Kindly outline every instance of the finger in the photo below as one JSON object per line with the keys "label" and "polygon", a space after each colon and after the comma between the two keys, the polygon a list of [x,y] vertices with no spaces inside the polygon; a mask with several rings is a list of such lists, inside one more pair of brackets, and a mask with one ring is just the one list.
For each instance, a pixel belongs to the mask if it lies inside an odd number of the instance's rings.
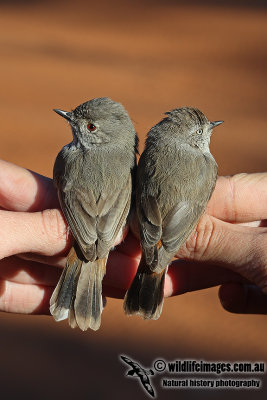
{"label": "finger", "polygon": [[[184,294],[185,293],[217,286],[226,282],[246,282],[246,280],[236,273],[225,268],[201,263],[196,263],[179,260],[180,261],[174,261],[169,268],[165,279],[164,296],[167,297]],[[110,266],[108,264],[107,273],[103,281],[103,292],[107,297],[123,298],[135,275],[139,262],[139,258],[135,260],[131,259],[130,265],[127,258],[122,259],[123,267],[122,265],[123,271],[120,267],[120,264],[116,264],[116,257]]]}
{"label": "finger", "polygon": [[62,271],[62,268],[56,268],[36,262],[23,260],[17,257],[13,256],[4,259],[0,261],[0,279],[16,283],[47,286],[51,286],[56,285]]}
{"label": "finger", "polygon": [[229,281],[236,282],[244,282],[245,280],[238,274],[232,271],[222,267],[213,265],[209,265],[202,263],[187,262],[185,261],[179,260],[173,262],[169,268],[165,281],[164,295],[167,297],[172,296],[216,286]]}
{"label": "finger", "polygon": [[54,287],[26,284],[21,284],[4,280],[0,280],[0,310],[6,312],[18,313],[31,314],[49,314],[49,301],[53,291]]}
{"label": "finger", "polygon": [[128,289],[135,275],[141,257],[133,257],[117,251],[112,251],[109,256],[107,266],[106,274],[103,280],[103,292],[105,296],[119,298],[123,298],[127,289]]}
{"label": "finger", "polygon": [[219,290],[219,296],[222,306],[228,311],[233,313],[246,314],[267,314],[267,297],[258,287],[251,285],[244,285],[236,283],[228,283],[221,286]]}
{"label": "finger", "polygon": [[16,254],[16,258],[24,260],[27,262],[29,261],[31,262],[38,263],[46,265],[56,267],[60,267],[58,268],[63,269],[66,264],[66,256],[45,256],[33,253],[22,253],[17,255]]}
{"label": "finger", "polygon": [[12,211],[38,211],[50,208],[58,207],[58,202],[55,187],[54,189],[52,180],[48,178],[3,160],[0,160],[0,207]]}
{"label": "finger", "polygon": [[[141,250],[139,242],[133,237],[131,233],[127,232],[128,228],[123,230],[123,233],[121,237],[116,239],[116,241],[113,245],[117,248],[113,250],[130,256],[128,257],[137,257],[141,254]],[[63,268],[66,263],[66,257],[54,256],[46,256],[38,254],[32,253],[23,253],[16,256],[24,260],[37,262],[38,263],[46,264],[52,266]]]}
{"label": "finger", "polygon": [[34,213],[28,213],[22,212],[18,213],[14,212],[0,210],[0,222],[1,226],[0,235],[0,259],[13,255],[21,253],[38,253],[46,256],[65,255],[70,248],[72,239],[63,215],[60,210],[55,209]]}
{"label": "finger", "polygon": [[255,228],[234,224],[230,224],[207,215],[204,215],[200,220],[195,231],[190,237],[186,244],[180,249],[177,255],[180,258],[184,259],[211,263],[215,265],[220,265],[228,268],[244,277],[264,290],[267,290],[267,254],[266,250],[267,240],[267,228]]}
{"label": "finger", "polygon": [[106,285],[104,281],[103,283],[103,288],[102,286],[103,294],[104,296],[117,299],[123,299],[127,290],[126,288],[120,288],[111,286],[107,284]]}
{"label": "finger", "polygon": [[244,173],[228,177],[219,177],[217,181],[215,189],[210,201],[208,204],[206,212],[210,215],[229,222],[247,222],[267,219],[267,209],[266,205],[267,201],[267,173],[262,173],[246,174]]}
{"label": "finger", "polygon": [[116,247],[116,251],[117,251],[126,255],[128,255],[131,257],[137,257],[141,258],[141,248],[139,240],[137,239],[131,231],[130,230],[124,240],[120,243],[120,245]]}
{"label": "finger", "polygon": [[135,275],[141,256],[141,250],[139,242],[130,231],[125,239],[115,250],[111,251],[108,258],[106,274],[103,281],[103,292],[107,297],[123,298],[127,289],[128,289]]}
{"label": "finger", "polygon": [[[191,291],[203,289],[215,286],[230,281],[245,282],[246,280],[236,273],[226,268],[206,264],[198,262],[197,263],[180,260],[173,262],[169,268],[165,281],[164,295],[167,297],[185,293]],[[118,298],[123,298],[133,279],[136,273],[140,259],[140,248],[134,257],[115,251],[110,253],[107,265],[107,271],[103,281],[103,292],[106,296]]]}

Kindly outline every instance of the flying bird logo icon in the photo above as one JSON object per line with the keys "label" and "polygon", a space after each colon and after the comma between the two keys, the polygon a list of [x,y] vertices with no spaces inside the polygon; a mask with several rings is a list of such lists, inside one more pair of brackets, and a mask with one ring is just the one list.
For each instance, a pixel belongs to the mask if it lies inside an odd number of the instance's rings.
{"label": "flying bird logo icon", "polygon": [[127,374],[125,375],[134,377],[139,378],[141,384],[145,390],[151,397],[155,397],[155,392],[150,382],[149,375],[154,375],[154,371],[151,369],[147,370],[140,366],[137,362],[133,361],[129,358],[121,355],[121,359],[133,369],[128,370]]}

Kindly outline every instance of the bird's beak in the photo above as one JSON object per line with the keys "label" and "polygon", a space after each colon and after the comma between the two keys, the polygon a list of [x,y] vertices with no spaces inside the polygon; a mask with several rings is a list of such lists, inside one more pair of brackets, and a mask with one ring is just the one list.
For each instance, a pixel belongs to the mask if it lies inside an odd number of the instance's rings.
{"label": "bird's beak", "polygon": [[223,123],[225,121],[220,120],[222,121],[218,121],[210,122],[211,128],[212,129],[219,125]]}
{"label": "bird's beak", "polygon": [[66,119],[70,122],[72,121],[72,113],[70,112],[65,111],[58,109],[53,109],[53,111],[54,111],[61,116]]}

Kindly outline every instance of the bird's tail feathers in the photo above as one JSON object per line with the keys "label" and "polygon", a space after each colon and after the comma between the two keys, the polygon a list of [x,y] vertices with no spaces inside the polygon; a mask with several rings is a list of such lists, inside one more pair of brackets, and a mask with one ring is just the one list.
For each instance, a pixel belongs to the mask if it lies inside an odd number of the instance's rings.
{"label": "bird's tail feathers", "polygon": [[63,271],[56,287],[51,297],[50,302],[50,311],[56,321],[60,321],[67,318],[72,300],[75,296],[77,281],[77,276],[79,276],[80,271],[82,262],[77,256],[73,247],[68,254],[67,263]]}
{"label": "bird's tail feathers", "polygon": [[101,322],[101,315],[103,307],[102,298],[102,281],[106,271],[106,259],[99,259],[93,262],[81,260],[78,256],[74,248],[72,248],[68,256],[66,265],[63,271],[60,279],[55,289],[50,301],[50,311],[56,321],[59,321],[67,318],[71,327],[78,327],[84,331],[90,328],[94,330],[99,329]]}
{"label": "bird's tail feathers", "polygon": [[152,271],[146,263],[144,257],[142,257],[137,272],[131,285],[125,296],[124,303],[124,310],[127,315],[132,315],[137,314],[146,319],[153,319],[155,320],[159,318],[161,314],[164,300],[164,288],[165,276],[167,269],[167,267],[158,273]]}

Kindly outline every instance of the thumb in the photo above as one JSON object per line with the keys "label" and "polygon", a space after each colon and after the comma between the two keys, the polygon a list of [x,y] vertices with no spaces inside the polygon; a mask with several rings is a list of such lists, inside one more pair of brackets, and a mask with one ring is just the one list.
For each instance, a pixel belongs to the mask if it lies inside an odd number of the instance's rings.
{"label": "thumb", "polygon": [[180,258],[198,261],[206,262],[228,268],[241,275],[248,280],[259,286],[267,294],[267,254],[266,250],[267,242],[267,228],[256,227],[252,227],[224,222],[216,218],[205,214],[200,220],[195,230],[186,243],[179,251],[177,255]]}

